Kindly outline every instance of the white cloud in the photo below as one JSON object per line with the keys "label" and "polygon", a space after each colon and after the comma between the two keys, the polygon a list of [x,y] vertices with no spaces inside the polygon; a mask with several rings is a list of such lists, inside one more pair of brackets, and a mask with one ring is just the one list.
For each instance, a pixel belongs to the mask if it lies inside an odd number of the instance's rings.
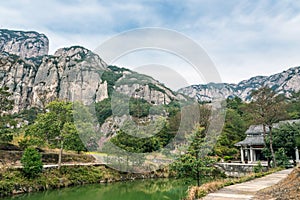
{"label": "white cloud", "polygon": [[[300,2],[288,0],[282,1],[267,0],[263,1],[242,1],[238,0],[226,1],[213,0],[163,1],[140,1],[136,0],[120,1],[105,1],[93,0],[85,1],[81,0],[67,1],[52,0],[52,1],[25,0],[21,1],[3,1],[0,6],[0,28],[34,30],[45,33],[50,39],[51,54],[59,47],[75,45],[80,45],[93,49],[111,36],[128,29],[153,26],[174,29],[185,34],[203,46],[214,61],[224,81],[229,82],[237,82],[255,75],[269,75],[299,64],[300,59],[298,55],[300,47]],[[173,59],[160,57],[162,64],[176,65]],[[185,74],[194,74],[190,71]],[[146,59],[144,55],[141,59]]]}

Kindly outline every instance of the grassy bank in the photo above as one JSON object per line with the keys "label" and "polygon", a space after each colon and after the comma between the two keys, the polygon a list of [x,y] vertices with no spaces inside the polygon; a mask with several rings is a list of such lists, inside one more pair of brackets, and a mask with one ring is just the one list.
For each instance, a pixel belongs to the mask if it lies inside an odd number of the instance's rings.
{"label": "grassy bank", "polygon": [[236,184],[241,183],[265,176],[272,173],[282,170],[282,168],[275,168],[277,169],[272,169],[266,172],[253,173],[239,178],[235,178],[225,179],[215,180],[204,184],[199,187],[195,186],[189,188],[187,197],[183,200],[192,200],[204,197],[205,196],[210,193],[214,192],[222,188],[227,186]]}
{"label": "grassy bank", "polygon": [[[20,151],[14,151],[0,150],[0,166],[4,164],[8,166],[13,166],[20,163],[21,158],[23,154],[23,151],[19,150]],[[82,153],[78,154],[70,151],[68,152],[64,152],[63,156],[62,157],[62,162],[65,163],[70,163],[74,162],[87,163],[94,162],[95,160],[93,156],[85,153]],[[48,150],[44,152],[41,152],[43,164],[56,164],[58,161],[58,150],[52,150],[50,151]]]}
{"label": "grassy bank", "polygon": [[143,174],[137,174],[123,173],[107,168],[104,166],[73,166],[71,167],[62,167],[60,170],[56,169],[46,169],[39,175],[32,179],[26,178],[22,173],[21,169],[8,169],[1,172],[0,177],[0,196],[2,197],[16,194],[33,192],[37,191],[41,191],[72,186],[96,183],[101,183],[121,181],[143,178],[148,178],[165,177],[169,174],[163,171]]}

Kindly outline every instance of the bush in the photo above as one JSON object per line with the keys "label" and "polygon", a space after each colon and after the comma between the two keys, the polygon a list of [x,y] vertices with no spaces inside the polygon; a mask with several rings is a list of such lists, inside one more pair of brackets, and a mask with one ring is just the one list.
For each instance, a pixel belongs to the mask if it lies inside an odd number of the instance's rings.
{"label": "bush", "polygon": [[233,158],[233,156],[224,156],[224,161],[226,162],[227,161],[231,161]]}
{"label": "bush", "polygon": [[30,148],[26,148],[21,159],[21,162],[23,166],[23,172],[26,177],[31,178],[32,178],[42,172],[43,167],[42,158],[41,154],[36,150],[36,149],[28,147]]}
{"label": "bush", "polygon": [[284,148],[279,148],[278,151],[275,152],[275,156],[277,164],[280,167],[286,167],[286,168],[290,166],[289,159]]}
{"label": "bush", "polygon": [[253,169],[254,173],[257,173],[262,172],[263,168],[263,165],[262,167],[260,160],[256,166],[255,165]]}

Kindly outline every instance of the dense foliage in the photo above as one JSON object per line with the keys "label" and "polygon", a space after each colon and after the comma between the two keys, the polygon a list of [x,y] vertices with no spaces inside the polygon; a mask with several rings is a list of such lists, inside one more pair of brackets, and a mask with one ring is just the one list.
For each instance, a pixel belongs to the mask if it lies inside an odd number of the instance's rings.
{"label": "dense foliage", "polygon": [[[286,165],[286,160],[294,160],[296,163],[295,158],[296,160],[295,154],[296,148],[300,149],[300,124],[298,123],[294,123],[292,124],[284,124],[282,125],[278,128],[274,129],[273,134],[273,141],[274,145],[273,145],[275,152],[275,157],[279,159],[277,162],[278,165]],[[267,147],[269,144],[269,136],[267,136],[266,139]],[[265,148],[265,153],[270,156],[270,152],[266,149]]]}
{"label": "dense foliage", "polygon": [[212,166],[212,164],[216,162],[215,160],[208,156],[203,153],[206,152],[205,133],[205,129],[202,127],[196,127],[194,132],[191,136],[191,144],[188,149],[184,154],[179,156],[179,157],[172,165],[172,169],[176,171],[178,177],[191,178],[197,180],[197,183],[199,187],[201,183],[201,179],[202,181],[206,175],[211,175],[214,170]]}
{"label": "dense foliage", "polygon": [[22,157],[21,162],[23,166],[23,172],[25,176],[29,178],[33,178],[39,175],[39,173],[41,173],[43,168],[42,157],[41,155],[36,149],[32,148],[26,148],[24,152]]}
{"label": "dense foliage", "polygon": [[214,148],[214,154],[220,157],[228,159],[236,159],[239,155],[239,149],[233,145],[242,140],[246,137],[245,132],[250,124],[251,120],[244,111],[247,104],[243,102],[240,98],[236,97],[234,98],[227,98],[227,110],[226,114],[225,123],[221,134],[218,139],[218,140]]}
{"label": "dense foliage", "polygon": [[12,110],[14,101],[11,98],[11,94],[12,93],[8,92],[8,88],[0,88],[0,142],[8,142],[12,141],[13,137],[13,130],[10,128],[16,125],[16,122],[8,112]]}
{"label": "dense foliage", "polygon": [[[165,119],[161,118],[154,124],[148,125],[147,129],[140,129],[133,125],[124,126],[122,130],[118,131],[117,135],[112,138],[111,141],[114,144],[127,151],[135,153],[142,153],[153,152],[158,150],[168,144],[169,142],[174,136],[170,131],[169,125]],[[153,137],[148,137],[149,135],[155,133]],[[124,128],[126,131],[125,133]]]}
{"label": "dense foliage", "polygon": [[[40,147],[47,146],[51,148],[60,148],[59,161],[59,166],[60,166],[62,154],[63,149],[74,150],[79,152],[84,151],[88,148],[92,148],[95,149],[97,145],[95,141],[96,137],[93,130],[92,119],[87,109],[79,103],[73,103],[62,101],[54,101],[49,103],[46,108],[49,111],[45,113],[40,113],[37,118],[33,124],[28,126],[26,130],[25,137],[23,144],[39,146]],[[77,119],[75,124],[74,119]],[[76,107],[76,109],[72,108]]]}

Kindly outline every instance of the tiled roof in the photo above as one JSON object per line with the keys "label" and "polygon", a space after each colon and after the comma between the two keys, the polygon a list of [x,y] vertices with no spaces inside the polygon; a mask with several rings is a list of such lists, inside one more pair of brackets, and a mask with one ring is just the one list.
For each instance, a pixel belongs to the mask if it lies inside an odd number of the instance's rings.
{"label": "tiled roof", "polygon": [[263,135],[248,135],[244,140],[239,142],[235,144],[235,146],[239,146],[254,145],[265,145]]}
{"label": "tiled roof", "polygon": [[[259,124],[261,125],[251,125],[245,133],[247,134],[247,136],[244,140],[239,142],[234,145],[236,146],[255,145],[265,145],[263,137],[263,125]],[[282,125],[285,124],[289,124],[300,123],[300,119],[296,119],[298,120],[290,120],[280,121],[279,123],[275,123],[273,124],[273,128],[278,128]],[[269,128],[267,127],[266,126],[266,130],[267,134],[269,132]]]}
{"label": "tiled roof", "polygon": [[[253,135],[262,134],[263,132],[263,125],[261,124],[259,125],[251,125],[245,133],[248,135]],[[277,123],[275,123],[273,124],[273,128],[279,128],[281,125],[286,124],[300,123],[300,119],[296,119],[298,120],[289,120],[281,121]],[[266,130],[267,134],[269,132],[269,128],[267,127],[266,126]]]}

